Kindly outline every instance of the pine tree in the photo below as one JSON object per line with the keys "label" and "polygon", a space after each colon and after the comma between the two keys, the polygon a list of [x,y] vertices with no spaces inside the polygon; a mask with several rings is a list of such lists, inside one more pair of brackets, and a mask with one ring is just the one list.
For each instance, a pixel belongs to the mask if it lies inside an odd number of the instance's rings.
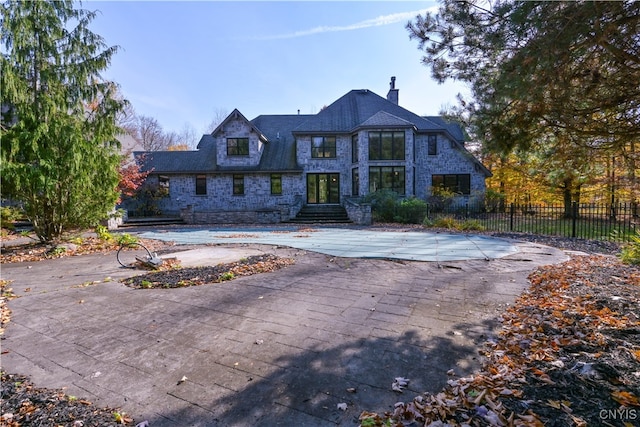
{"label": "pine tree", "polygon": [[418,41],[420,49],[424,51],[423,63],[431,68],[432,77],[441,83],[449,78],[469,83],[472,97],[462,106],[473,125],[472,132],[482,140],[484,148],[493,153],[508,153],[517,150],[537,152],[540,156],[550,154],[546,141],[554,141],[557,153],[571,153],[573,161],[587,163],[604,152],[622,158],[630,171],[634,170],[640,155],[636,148],[640,133],[640,3],[628,0],[612,2],[584,1],[558,2],[525,2],[509,0],[490,2],[479,0],[443,0],[438,13],[419,16],[406,26],[411,38]]}
{"label": "pine tree", "polygon": [[118,169],[121,157],[118,152],[116,116],[127,102],[116,96],[118,86],[101,78],[100,73],[107,68],[118,47],[107,47],[102,38],[89,30],[89,25],[96,13],[74,7],[72,1],[13,1],[2,3],[1,18],[2,66],[1,89],[2,118],[1,127],[2,196],[21,203],[39,239],[44,242],[56,240],[66,231],[96,225],[114,206],[117,199]]}

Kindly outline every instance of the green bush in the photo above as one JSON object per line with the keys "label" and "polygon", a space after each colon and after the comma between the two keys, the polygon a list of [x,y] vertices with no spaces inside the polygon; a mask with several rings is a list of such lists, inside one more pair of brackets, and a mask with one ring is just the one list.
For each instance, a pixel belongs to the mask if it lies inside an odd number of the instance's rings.
{"label": "green bush", "polygon": [[139,242],[137,237],[127,233],[122,233],[124,234],[119,235],[117,239],[118,244],[121,246],[131,246]]}
{"label": "green bush", "polygon": [[479,220],[473,219],[467,219],[460,223],[460,229],[466,231],[483,231],[486,229],[485,228]]}
{"label": "green bush", "polygon": [[457,194],[449,190],[443,188],[437,187],[431,187],[431,196],[428,197],[427,201],[430,211],[435,212],[443,212],[451,207],[457,195]]}
{"label": "green bush", "polygon": [[108,231],[107,227],[106,227],[102,225],[99,225],[95,227],[95,231],[99,239],[108,242],[112,240],[113,240],[113,235]]}
{"label": "green bush", "polygon": [[394,220],[397,202],[399,197],[398,193],[388,189],[383,189],[367,195],[363,199],[363,201],[371,204],[373,218],[375,221],[388,222],[393,222]]}
{"label": "green bush", "polygon": [[422,200],[412,197],[411,198],[405,199],[396,204],[396,213],[393,219],[397,222],[403,223],[418,224],[422,223],[426,216],[427,210],[427,204]]}
{"label": "green bush", "polygon": [[445,216],[437,219],[433,222],[433,227],[450,229],[459,229],[458,222],[455,218],[449,216]]}
{"label": "green bush", "polygon": [[6,228],[11,230],[15,229],[14,228],[13,222],[20,218],[22,214],[21,210],[17,208],[9,206],[4,207],[0,207],[0,228]]}
{"label": "green bush", "polygon": [[636,265],[640,264],[640,230],[636,230],[636,235],[631,236],[631,240],[629,244],[624,245],[621,251],[620,257],[622,261],[627,264],[632,264]]}

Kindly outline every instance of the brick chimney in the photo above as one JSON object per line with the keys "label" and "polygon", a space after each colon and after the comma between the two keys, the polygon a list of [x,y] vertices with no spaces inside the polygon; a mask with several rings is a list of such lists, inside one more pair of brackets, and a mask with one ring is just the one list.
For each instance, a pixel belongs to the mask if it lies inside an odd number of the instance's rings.
{"label": "brick chimney", "polygon": [[397,77],[393,76],[391,78],[389,91],[387,95],[387,100],[394,103],[394,104],[398,105],[399,94],[399,90],[395,88],[395,82],[396,78]]}

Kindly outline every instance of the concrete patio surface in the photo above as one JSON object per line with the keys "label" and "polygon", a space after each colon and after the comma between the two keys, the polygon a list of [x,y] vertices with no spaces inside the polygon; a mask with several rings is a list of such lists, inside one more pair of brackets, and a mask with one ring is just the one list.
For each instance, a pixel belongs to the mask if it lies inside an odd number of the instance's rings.
{"label": "concrete patio surface", "polygon": [[[370,246],[380,246],[382,255],[351,258],[343,248],[340,256],[260,238],[256,241],[233,241],[226,229],[225,245],[176,248],[171,255],[195,260],[205,253],[209,263],[217,263],[225,252],[232,259],[264,252],[295,259],[296,264],[275,272],[245,277],[226,282],[179,289],[130,289],[117,280],[141,272],[118,267],[114,255],[92,255],[2,266],[2,279],[13,280],[11,286],[19,298],[8,302],[13,314],[2,341],[2,369],[10,373],[29,374],[39,387],[64,388],[68,394],[89,399],[99,406],[120,407],[138,421],[148,420],[151,427],[196,426],[355,426],[362,410],[385,412],[397,401],[412,399],[418,392],[437,392],[447,383],[449,368],[464,376],[480,367],[482,343],[495,332],[500,315],[528,285],[526,277],[537,266],[565,261],[564,252],[537,244],[500,240],[500,258],[493,258],[481,239],[469,236],[464,242],[483,249],[457,249],[467,253],[461,260],[450,260],[454,250],[441,246],[434,263],[395,259],[398,247],[381,243],[391,236],[376,231],[379,240],[369,240]],[[391,390],[392,381],[400,375],[411,380],[403,395]],[[350,232],[341,232],[343,246],[356,247],[363,241]],[[293,237],[296,232],[288,233],[291,241],[311,242],[310,237]],[[338,403],[347,403],[347,411],[338,410]],[[253,234],[245,228],[232,234]],[[468,252],[481,255],[471,259]]]}

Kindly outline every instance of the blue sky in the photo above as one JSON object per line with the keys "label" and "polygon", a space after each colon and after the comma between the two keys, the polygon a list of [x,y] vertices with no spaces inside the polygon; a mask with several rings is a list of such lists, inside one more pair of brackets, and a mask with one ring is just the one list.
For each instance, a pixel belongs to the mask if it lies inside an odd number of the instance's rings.
{"label": "blue sky", "polygon": [[415,41],[410,41],[404,25],[419,13],[436,6],[435,2],[403,1],[246,2],[197,1],[185,2],[153,1],[84,1],[83,8],[100,11],[90,28],[104,38],[107,44],[121,46],[104,77],[117,82],[138,113],[156,118],[165,130],[179,132],[188,125],[201,134],[217,112],[239,109],[249,120],[261,114],[314,114],[352,89],[369,89],[382,96],[386,96],[391,76],[395,76],[401,106],[422,115],[436,115],[443,105],[456,103],[455,96],[464,88],[456,84],[439,85],[431,79],[429,69],[420,63],[422,55]]}

